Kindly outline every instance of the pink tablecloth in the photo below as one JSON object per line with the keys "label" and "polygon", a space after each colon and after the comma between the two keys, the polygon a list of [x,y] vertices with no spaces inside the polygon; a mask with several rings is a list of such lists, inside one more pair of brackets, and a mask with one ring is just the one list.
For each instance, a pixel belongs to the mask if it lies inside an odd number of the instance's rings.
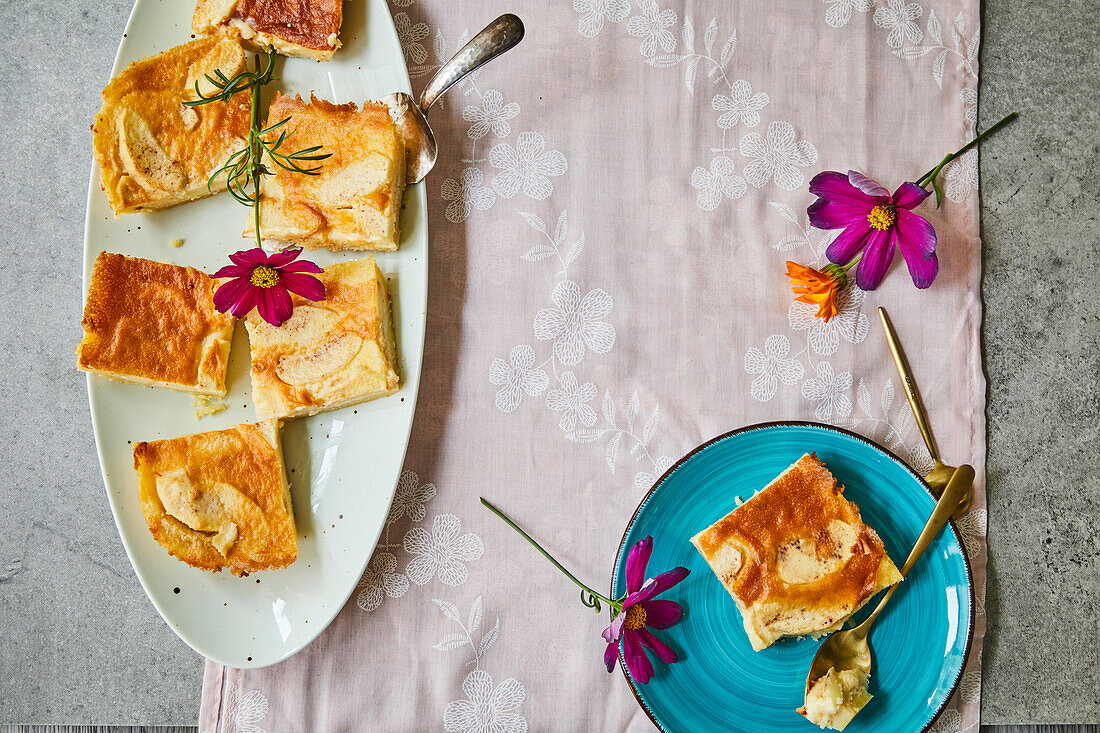
{"label": "pink tablecloth", "polygon": [[891,186],[915,178],[975,132],[978,0],[584,0],[541,2],[392,0],[392,9],[417,89],[468,36],[502,11],[518,12],[528,28],[522,45],[450,94],[446,107],[432,112],[442,158],[427,183],[431,208],[431,288],[425,374],[407,463],[387,529],[356,595],[319,640],[284,664],[250,672],[206,664],[201,731],[640,731],[653,729],[620,676],[604,671],[599,633],[607,619],[579,606],[576,590],[477,501],[484,494],[516,517],[581,577],[603,588],[621,532],[643,493],[674,459],[715,434],[749,423],[778,419],[815,419],[849,427],[875,439],[924,469],[928,464],[873,311],[884,303],[908,345],[944,457],[979,469],[974,507],[960,524],[977,581],[977,634],[960,690],[934,729],[940,732],[978,730],[985,583],[984,378],[981,370],[977,158],[974,152],[946,171],[949,203],[938,211],[923,207],[939,230],[941,274],[930,291],[916,292],[899,261],[883,286],[870,294],[852,289],[829,324],[813,318],[811,306],[792,305],[783,270],[786,258],[820,266],[830,235],[808,227],[806,183],[818,170],[857,168]]}

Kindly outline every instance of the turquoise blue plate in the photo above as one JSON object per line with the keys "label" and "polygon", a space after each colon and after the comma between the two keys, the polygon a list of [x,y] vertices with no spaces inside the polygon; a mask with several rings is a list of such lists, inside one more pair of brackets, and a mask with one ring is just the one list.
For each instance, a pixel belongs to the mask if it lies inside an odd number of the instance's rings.
{"label": "turquoise blue plate", "polygon": [[[936,504],[924,481],[893,454],[848,431],[814,423],[771,423],[743,428],[712,440],[689,453],[660,478],[640,504],[625,533],[616,560],[612,592],[617,598],[625,587],[625,557],[630,546],[649,535],[655,540],[647,576],[681,565],[692,571],[686,580],[660,597],[679,601],[685,607],[685,618],[670,630],[655,632],[679,653],[679,662],[667,666],[653,657],[657,674],[647,685],[637,684],[619,660],[638,701],[659,729],[667,732],[804,733],[819,730],[794,711],[802,703],[806,673],[819,642],[811,639],[783,640],[760,652],[752,651],[733,601],[688,539],[736,507],[736,498],[747,499],[805,453],[815,452],[845,488],[845,495],[859,506],[863,520],[878,532],[890,556],[900,567]],[[970,646],[974,621],[971,574],[956,528],[950,524],[928,549],[872,629],[873,672],[869,688],[874,698],[846,729],[846,733],[917,733],[929,729],[957,686]],[[874,604],[869,602],[856,619],[866,616]]]}

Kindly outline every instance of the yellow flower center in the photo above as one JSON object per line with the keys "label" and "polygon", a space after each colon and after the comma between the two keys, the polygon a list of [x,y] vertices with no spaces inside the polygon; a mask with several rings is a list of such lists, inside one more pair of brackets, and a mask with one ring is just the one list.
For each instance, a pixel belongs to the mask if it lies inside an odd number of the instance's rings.
{"label": "yellow flower center", "polygon": [[868,216],[868,222],[874,228],[880,230],[886,230],[893,226],[897,218],[896,209],[890,205],[878,205],[872,209]]}
{"label": "yellow flower center", "polygon": [[644,627],[646,620],[646,614],[645,609],[638,605],[635,605],[628,608],[624,626],[629,629],[638,629]]}
{"label": "yellow flower center", "polygon": [[274,286],[278,283],[279,277],[278,272],[272,267],[265,265],[261,265],[254,268],[250,276],[250,283],[255,286],[262,288],[269,288]]}

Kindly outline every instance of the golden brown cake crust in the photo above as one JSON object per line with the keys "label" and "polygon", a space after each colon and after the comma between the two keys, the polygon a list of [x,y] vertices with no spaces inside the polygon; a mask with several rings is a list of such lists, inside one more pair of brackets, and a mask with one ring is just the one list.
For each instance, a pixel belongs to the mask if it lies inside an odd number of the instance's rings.
{"label": "golden brown cake crust", "polygon": [[[277,425],[272,421],[152,442],[139,442],[133,446],[134,466],[139,478],[139,493],[142,510],[153,538],[172,555],[192,566],[216,572],[225,567],[238,576],[255,571],[285,567],[296,560],[298,550],[296,530],[277,434]],[[223,521],[231,521],[235,526],[235,539],[224,554],[215,546],[215,531],[198,531],[168,512],[158,490],[158,476],[179,478],[194,487],[200,501],[204,494],[218,492]]]}
{"label": "golden brown cake crust", "polygon": [[329,154],[317,175],[305,175],[269,165],[275,175],[264,180],[261,204],[261,228],[263,236],[312,248],[395,250],[399,241],[398,218],[404,189],[405,163],[404,145],[385,104],[375,102],[336,104],[312,96],[308,103],[298,95],[292,97],[276,93],[268,111],[268,126],[290,117],[288,125],[293,131],[285,144],[292,150],[321,145],[321,153]]}
{"label": "golden brown cake crust", "polygon": [[125,380],[168,383],[164,385],[209,393],[224,393],[229,347],[234,319],[215,310],[213,302],[214,285],[210,277],[199,270],[103,251],[95,262],[82,322],[84,337],[77,349],[79,367]]}
{"label": "golden brown cake crust", "polygon": [[290,319],[277,328],[265,323],[254,311],[247,318],[252,364],[253,396],[259,418],[295,416],[309,414],[391,394],[399,387],[390,310],[390,300],[384,278],[371,258],[334,264],[317,276],[325,287],[325,301],[311,302],[293,294],[294,312]]}
{"label": "golden brown cake crust", "polygon": [[220,68],[229,78],[244,68],[244,53],[237,41],[229,39],[202,38],[131,64],[103,89],[103,105],[92,126],[95,158],[101,170],[102,186],[115,214],[157,209],[208,195],[207,180],[229,155],[242,147],[250,126],[250,96],[240,92],[227,102],[215,102],[195,107],[185,107],[183,101],[196,99],[194,84],[197,79],[205,95],[214,90],[202,77]]}
{"label": "golden brown cake crust", "polygon": [[[723,545],[732,540],[743,550],[742,564],[736,576],[724,579],[730,592],[746,606],[762,601],[778,602],[793,607],[802,604],[857,608],[875,592],[880,567],[886,554],[882,541],[872,529],[863,523],[857,506],[843,497],[841,488],[825,466],[813,454],[804,456],[786,473],[747,502],[698,536],[698,545],[705,557],[711,556]],[[819,559],[825,561],[835,548],[828,526],[834,520],[856,527],[859,533],[852,552],[846,563],[814,581],[791,584],[782,580],[778,566],[780,547],[799,537],[811,541]]]}
{"label": "golden brown cake crust", "polygon": [[319,49],[330,49],[332,45],[329,40],[332,35],[339,33],[342,19],[342,0],[237,0],[237,13],[257,31],[271,34],[308,48]]}
{"label": "golden brown cake crust", "polygon": [[216,33],[240,39],[247,44],[258,49],[273,48],[285,55],[309,57],[329,61],[340,44],[338,38],[342,21],[343,0],[198,0],[192,20],[192,27],[198,33]]}

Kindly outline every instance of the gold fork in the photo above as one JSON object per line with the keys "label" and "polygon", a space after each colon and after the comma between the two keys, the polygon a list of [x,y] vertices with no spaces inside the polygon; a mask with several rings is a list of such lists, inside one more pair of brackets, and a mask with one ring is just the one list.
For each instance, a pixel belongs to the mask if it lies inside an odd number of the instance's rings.
{"label": "gold fork", "polygon": [[[888,343],[908,401],[914,415],[917,426],[932,458],[934,464],[932,470],[924,477],[936,497],[940,497],[957,468],[944,463],[941,459],[929,426],[924,406],[912,375],[908,361],[889,316],[882,306],[878,310]],[[952,516],[957,519],[965,514],[971,504],[972,486],[968,488]]]}

